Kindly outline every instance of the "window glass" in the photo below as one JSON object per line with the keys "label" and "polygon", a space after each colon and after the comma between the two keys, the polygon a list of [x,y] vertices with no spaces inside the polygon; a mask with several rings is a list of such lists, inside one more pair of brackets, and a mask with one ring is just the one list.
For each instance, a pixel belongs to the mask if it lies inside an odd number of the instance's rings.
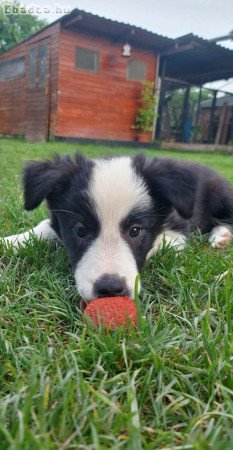
{"label": "window glass", "polygon": [[43,45],[39,47],[39,85],[42,86],[40,87],[45,86],[46,82],[47,61],[47,45]]}
{"label": "window glass", "polygon": [[17,58],[11,59],[11,60],[0,63],[0,81],[2,81],[18,77],[24,76],[25,74],[25,58],[23,57],[19,57]]}
{"label": "window glass", "polygon": [[127,79],[130,80],[141,81],[145,81],[146,79],[147,66],[144,62],[136,60],[128,60],[127,69]]}
{"label": "window glass", "polygon": [[35,48],[31,48],[29,52],[29,86],[32,88],[34,88],[36,83],[36,50]]}
{"label": "window glass", "polygon": [[76,51],[76,66],[77,68],[93,72],[98,72],[99,68],[99,54],[98,52],[83,48],[77,48]]}

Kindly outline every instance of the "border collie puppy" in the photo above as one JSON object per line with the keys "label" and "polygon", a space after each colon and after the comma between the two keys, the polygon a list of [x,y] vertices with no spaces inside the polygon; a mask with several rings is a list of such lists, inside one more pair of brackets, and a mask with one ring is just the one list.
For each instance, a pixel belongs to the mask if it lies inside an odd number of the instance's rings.
{"label": "border collie puppy", "polygon": [[208,236],[210,244],[214,247],[223,247],[232,239],[233,219],[233,187],[221,176],[209,168],[200,165],[169,159],[147,159],[142,155],[91,160],[77,154],[72,158],[68,156],[55,156],[52,161],[36,161],[28,163],[24,172],[24,187],[25,209],[32,210],[40,205],[41,201],[46,200],[50,213],[50,219],[45,220],[30,231],[18,235],[6,237],[3,241],[12,243],[16,247],[25,243],[32,233],[42,239],[58,238],[66,247],[74,272],[74,276],[79,294],[87,302],[96,297],[120,295],[133,297],[135,279],[145,260],[158,250],[164,241],[180,249],[184,247],[187,235],[195,229]]}

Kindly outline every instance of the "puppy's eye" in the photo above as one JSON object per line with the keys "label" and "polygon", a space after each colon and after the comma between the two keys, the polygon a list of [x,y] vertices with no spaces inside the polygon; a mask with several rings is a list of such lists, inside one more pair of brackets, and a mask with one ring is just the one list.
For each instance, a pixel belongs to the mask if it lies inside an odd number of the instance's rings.
{"label": "puppy's eye", "polygon": [[129,233],[129,234],[131,238],[135,238],[139,237],[142,233],[142,228],[141,228],[137,226],[134,226],[130,228]]}
{"label": "puppy's eye", "polygon": [[85,238],[87,235],[88,231],[87,228],[82,224],[80,223],[76,225],[75,230],[76,235],[80,238]]}

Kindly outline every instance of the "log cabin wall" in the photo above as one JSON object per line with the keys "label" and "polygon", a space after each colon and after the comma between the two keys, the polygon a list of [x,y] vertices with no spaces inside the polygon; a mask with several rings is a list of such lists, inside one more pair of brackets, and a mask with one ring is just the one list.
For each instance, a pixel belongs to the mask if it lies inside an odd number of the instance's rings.
{"label": "log cabin wall", "polygon": [[[147,68],[146,79],[154,82],[156,70],[156,57],[153,52],[132,46],[132,56],[128,58],[121,55],[123,43],[116,43],[107,38],[96,35],[62,28],[60,35],[59,44],[59,74],[58,97],[58,118],[56,136],[115,140],[122,141],[131,141],[136,139],[136,133],[132,128],[139,105],[141,82],[127,79],[127,68],[128,60],[132,59],[144,62]],[[98,53],[99,57],[98,71],[96,73],[76,68],[76,48],[89,49]]]}

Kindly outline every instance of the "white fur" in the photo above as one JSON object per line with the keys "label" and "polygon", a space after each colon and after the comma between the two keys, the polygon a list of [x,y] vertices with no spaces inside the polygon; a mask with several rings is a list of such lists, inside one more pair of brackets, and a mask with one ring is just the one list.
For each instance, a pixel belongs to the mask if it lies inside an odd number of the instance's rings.
{"label": "white fur", "polygon": [[131,159],[128,157],[124,157],[120,158],[114,158],[110,160],[97,160],[96,165],[90,187],[90,195],[95,204],[97,214],[105,229],[112,224],[114,227],[119,226],[120,221],[126,217],[130,211],[136,208],[143,210],[150,207],[152,200],[147,190],[147,188],[142,178],[138,177],[132,168],[131,163]]}
{"label": "white fur", "polygon": [[35,236],[40,239],[51,240],[49,239],[57,238],[57,236],[55,232],[51,227],[50,223],[50,219],[46,219],[41,222],[35,227],[26,232],[17,235],[13,235],[2,238],[0,239],[6,244],[12,244],[14,248],[15,249],[16,249],[20,246],[24,246],[25,245],[28,240],[29,242],[31,235]]}
{"label": "white fur", "polygon": [[95,205],[95,210],[99,219],[101,228],[100,233],[98,237],[78,263],[75,272],[75,278],[78,289],[82,297],[87,300],[93,298],[94,292],[93,288],[96,281],[104,274],[116,274],[125,279],[127,287],[131,297],[134,293],[134,289],[135,279],[138,273],[134,256],[128,245],[121,235],[120,225],[122,220],[135,208],[142,209],[150,208],[151,200],[143,180],[136,175],[131,166],[131,159],[127,158],[115,158],[111,160],[101,160],[97,161],[90,187],[90,196]]}
{"label": "white fur", "polygon": [[109,233],[109,237],[100,235],[87,251],[77,265],[74,275],[78,291],[83,299],[90,300],[94,298],[94,284],[103,274],[116,274],[125,279],[130,297],[133,297],[134,291],[135,280],[138,273],[136,263],[134,257],[127,244],[121,237],[119,232],[114,232],[114,236]]}
{"label": "white fur", "polygon": [[168,245],[175,248],[176,250],[180,251],[184,249],[186,241],[186,236],[181,233],[171,230],[164,230],[164,232],[158,235],[153,244],[152,248],[148,253],[146,259],[148,259],[160,249],[165,245]]}
{"label": "white fur", "polygon": [[233,237],[233,235],[231,231],[228,227],[221,225],[220,225],[213,228],[209,236],[209,241],[212,247],[215,248],[222,248],[226,246],[231,240]]}

